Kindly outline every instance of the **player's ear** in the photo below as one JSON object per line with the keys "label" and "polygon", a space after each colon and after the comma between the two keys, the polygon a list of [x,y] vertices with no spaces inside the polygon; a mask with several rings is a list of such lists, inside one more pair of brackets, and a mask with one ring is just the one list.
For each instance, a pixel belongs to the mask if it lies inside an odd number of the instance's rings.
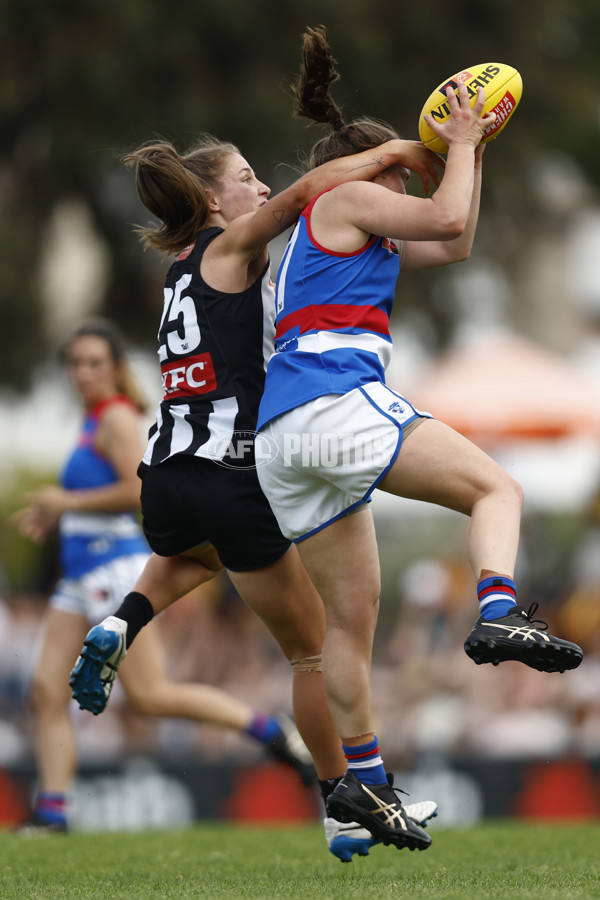
{"label": "player's ear", "polygon": [[216,212],[220,210],[220,204],[217,198],[211,189],[207,188],[206,193],[208,205],[210,212]]}

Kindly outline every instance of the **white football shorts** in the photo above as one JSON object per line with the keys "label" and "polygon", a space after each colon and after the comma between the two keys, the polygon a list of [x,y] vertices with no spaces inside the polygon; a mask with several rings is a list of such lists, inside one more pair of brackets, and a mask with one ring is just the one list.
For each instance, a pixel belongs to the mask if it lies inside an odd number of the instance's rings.
{"label": "white football shorts", "polygon": [[269,450],[269,461],[257,468],[260,484],[270,503],[284,536],[294,541],[300,541],[368,501],[371,493],[393,464],[400,450],[404,429],[422,417],[431,418],[431,414],[417,410],[408,400],[382,383],[373,382],[341,395],[325,395],[286,412],[265,425],[257,436],[257,450],[265,457]]}
{"label": "white football shorts", "polygon": [[97,624],[107,616],[112,615],[120,605],[125,596],[129,593],[145,566],[149,554],[139,553],[117,558],[92,570],[78,578],[63,578],[59,580],[49,603],[51,608],[80,615],[86,617],[91,625]]}

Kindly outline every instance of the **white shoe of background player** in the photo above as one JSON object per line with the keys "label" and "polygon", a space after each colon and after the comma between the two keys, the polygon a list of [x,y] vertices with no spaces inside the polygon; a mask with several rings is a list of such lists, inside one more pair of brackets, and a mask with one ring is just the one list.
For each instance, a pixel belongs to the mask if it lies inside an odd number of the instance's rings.
{"label": "white shoe of background player", "polygon": [[78,658],[70,676],[70,684],[73,690],[73,697],[79,704],[80,708],[88,710],[97,715],[103,711],[108,701],[118,669],[126,654],[126,644],[127,622],[114,616],[109,616],[88,632],[81,654]]}

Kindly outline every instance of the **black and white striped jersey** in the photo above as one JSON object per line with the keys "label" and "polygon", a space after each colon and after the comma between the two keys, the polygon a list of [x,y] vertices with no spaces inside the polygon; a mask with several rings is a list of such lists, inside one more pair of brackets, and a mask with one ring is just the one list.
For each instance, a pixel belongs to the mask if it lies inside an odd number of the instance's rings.
{"label": "black and white striped jersey", "polygon": [[151,428],[143,462],[152,467],[179,453],[214,459],[236,460],[235,442],[239,439],[243,444],[239,462],[247,466],[249,439],[255,431],[259,403],[263,390],[266,366],[274,346],[274,291],[268,265],[254,284],[240,293],[222,293],[213,289],[204,282],[200,274],[200,261],[207,246],[224,229],[213,227],[201,232],[194,243],[181,252],[169,270],[165,284],[163,313],[158,334],[159,349],[164,395],[157,412],[156,422]]}

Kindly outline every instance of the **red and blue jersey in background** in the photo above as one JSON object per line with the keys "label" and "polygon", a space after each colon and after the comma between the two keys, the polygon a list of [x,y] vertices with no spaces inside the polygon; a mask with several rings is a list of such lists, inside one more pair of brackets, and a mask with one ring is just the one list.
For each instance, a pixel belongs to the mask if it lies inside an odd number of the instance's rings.
{"label": "red and blue jersey in background", "polygon": [[302,214],[289,241],[279,269],[276,292],[276,329],[275,352],[269,361],[258,421],[259,428],[278,415],[320,396],[331,394],[343,394],[361,385],[375,381],[385,381],[385,371],[391,356],[392,342],[389,330],[389,319],[393,305],[395,284],[399,273],[399,257],[395,244],[384,238],[372,235],[363,247],[351,253],[336,252],[325,248],[318,243],[311,231],[310,216],[316,197]]}
{"label": "red and blue jersey in background", "polygon": [[[61,517],[59,528],[62,573],[66,577],[78,578],[96,567],[122,556],[150,552],[133,512],[65,512]],[[61,485],[67,490],[84,490],[102,487],[118,480],[118,475],[109,459],[100,452],[96,445],[97,430],[102,416],[107,407],[115,403],[132,403],[126,396],[118,395],[93,407],[86,415],[77,445],[65,464],[60,480]]]}

